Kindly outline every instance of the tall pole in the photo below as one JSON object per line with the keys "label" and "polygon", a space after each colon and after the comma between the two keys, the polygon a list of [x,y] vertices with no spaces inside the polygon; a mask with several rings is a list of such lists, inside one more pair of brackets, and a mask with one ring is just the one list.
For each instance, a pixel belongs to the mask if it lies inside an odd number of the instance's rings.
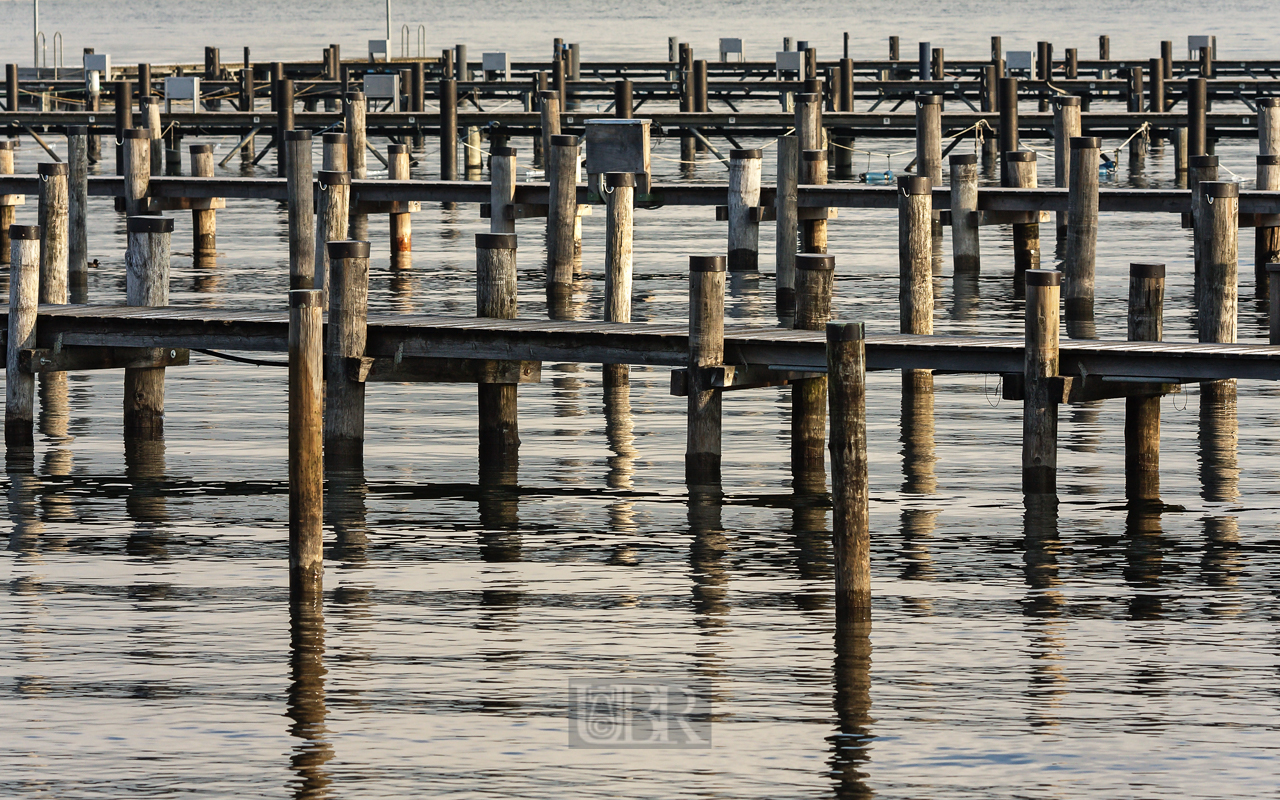
{"label": "tall pole", "polygon": [[33,0],[34,5],[33,24],[33,37],[34,65],[37,70],[37,78],[40,65],[39,55],[40,57],[39,38],[39,0]]}
{"label": "tall pole", "polygon": [[[386,37],[389,41],[391,38],[391,21],[390,17],[391,11],[391,0],[386,0]],[[388,62],[390,59],[390,53],[388,53]]]}

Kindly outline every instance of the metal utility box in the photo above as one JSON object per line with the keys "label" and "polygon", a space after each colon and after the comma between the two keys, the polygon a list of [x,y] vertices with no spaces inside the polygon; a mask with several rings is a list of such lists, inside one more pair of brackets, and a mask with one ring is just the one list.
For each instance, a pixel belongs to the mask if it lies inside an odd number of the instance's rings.
{"label": "metal utility box", "polygon": [[368,41],[368,47],[369,59],[372,61],[385,61],[389,60],[390,46],[390,39],[373,39]]}
{"label": "metal utility box", "polygon": [[736,61],[740,62],[744,60],[743,47],[741,38],[719,38],[719,53],[721,62]]}
{"label": "metal utility box", "polygon": [[778,77],[781,78],[784,72],[803,74],[805,63],[805,55],[804,51],[776,51],[776,72]]}
{"label": "metal utility box", "polygon": [[1216,45],[1216,36],[1202,35],[1192,35],[1188,37],[1188,51],[1190,59],[1197,59],[1201,48],[1209,48],[1210,54],[1215,60],[1217,58]]}
{"label": "metal utility box", "polygon": [[193,111],[200,111],[201,90],[200,85],[201,78],[192,76],[183,76],[181,77],[168,77],[164,78],[165,102],[165,111],[169,114],[172,110],[172,103],[176,100],[186,100],[191,102]]}
{"label": "metal utility box", "polygon": [[1034,54],[1030,51],[1007,51],[1005,55],[1005,63],[1006,71],[1024,71],[1030,74],[1033,72],[1034,62]]}
{"label": "metal utility box", "polygon": [[109,54],[85,54],[83,57],[83,68],[86,73],[90,71],[96,71],[100,73],[100,80],[104,82],[111,80],[111,58]]}
{"label": "metal utility box", "polygon": [[500,72],[502,80],[508,80],[510,73],[510,61],[507,52],[482,53],[482,69],[486,80],[495,80]]}
{"label": "metal utility box", "polygon": [[588,119],[585,124],[586,134],[586,172],[591,175],[613,173],[649,174],[650,170],[650,141],[649,132],[651,120],[645,119]]}
{"label": "metal utility box", "polygon": [[368,100],[398,100],[400,95],[399,84],[399,73],[391,74],[365,74],[364,79],[364,92]]}

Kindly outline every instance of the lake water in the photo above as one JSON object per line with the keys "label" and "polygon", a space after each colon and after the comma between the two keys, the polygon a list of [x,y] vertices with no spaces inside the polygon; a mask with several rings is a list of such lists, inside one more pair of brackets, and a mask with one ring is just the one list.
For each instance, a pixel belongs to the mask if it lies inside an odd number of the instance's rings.
{"label": "lake water", "polygon": [[[634,368],[629,394],[604,396],[598,364],[544,364],[542,384],[521,387],[519,490],[496,491],[477,482],[474,386],[370,385],[364,470],[331,481],[323,610],[290,615],[287,586],[285,371],[192,356],[192,366],[168,370],[164,445],[126,448],[120,432],[121,373],[71,374],[66,408],[42,407],[33,464],[9,460],[0,631],[0,794],[65,797],[214,796],[795,797],[1254,797],[1275,792],[1280,735],[1276,388],[1241,382],[1237,408],[1202,407],[1196,386],[1162,400],[1162,514],[1128,512],[1123,486],[1123,402],[1062,408],[1058,504],[1025,506],[1020,491],[1021,404],[1001,400],[996,376],[936,376],[932,416],[904,412],[897,373],[869,376],[873,622],[835,625],[827,508],[790,490],[788,389],[726,394],[723,497],[689,497],[683,482],[684,399],[669,396],[667,370]],[[1145,58],[1162,38],[1216,32],[1221,50],[1260,57],[1278,12],[1259,3],[1195,9],[1160,3],[1089,4],[1022,12],[991,3],[835,5],[777,5],[572,4],[547,12],[524,4],[395,4],[397,19],[429,22],[432,49],[458,42],[534,58],[558,35],[584,42],[584,56],[663,56],[668,32],[709,51],[718,35],[743,35],[749,50],[769,51],[784,31],[834,53],[843,28],[876,54],[889,33],[928,37],[957,57],[982,55],[993,32],[1011,48],[1045,38],[1086,51],[1099,31]],[[250,4],[44,2],[46,30],[62,29],[70,51],[91,43],[125,61],[198,60],[202,45],[253,46],[256,59],[312,56],[332,40],[353,47],[378,31],[381,3]],[[281,309],[287,289],[285,213],[277,204],[234,200],[218,215],[219,257],[215,268],[191,263],[189,215],[175,214],[172,305]],[[569,681],[691,684],[710,705],[710,749],[569,748]],[[473,205],[447,211],[435,203],[414,216],[414,269],[390,273],[386,218],[373,218],[372,309],[406,313],[472,314],[473,233],[488,231]],[[1123,339],[1129,261],[1167,262],[1166,339],[1192,340],[1190,237],[1174,216],[1103,214],[1098,247],[1098,336]],[[725,229],[706,208],[637,211],[634,319],[679,322],[687,313],[686,257],[722,249]],[[846,210],[830,227],[838,318],[866,320],[871,333],[897,331],[896,213]],[[1008,229],[985,228],[978,292],[953,282],[948,239],[935,281],[937,333],[1021,333]],[[123,220],[105,199],[90,200],[91,301],[123,302]],[[603,218],[587,217],[574,315],[598,319],[602,308]],[[520,222],[520,316],[544,317],[542,226]],[[1124,151],[1114,185],[1173,186],[1172,152],[1156,147],[1139,170]],[[772,321],[771,256],[759,281],[726,299],[732,320]],[[26,59],[29,4],[2,2],[4,60]],[[1265,340],[1265,308],[1242,299],[1240,340]],[[1250,176],[1256,143],[1219,144],[1223,165]],[[656,142],[658,180],[680,180],[675,140]],[[1242,298],[1251,297],[1251,236],[1242,236]],[[24,140],[17,171],[31,172],[44,154]],[[242,174],[237,158],[220,175],[275,174],[271,159]],[[723,180],[724,170],[707,158],[692,179]],[[430,178],[439,160],[430,141],[419,159]],[[891,140],[864,143],[878,153],[911,147]],[[772,225],[763,227],[761,252],[773,253]],[[34,223],[34,197],[17,220]]]}

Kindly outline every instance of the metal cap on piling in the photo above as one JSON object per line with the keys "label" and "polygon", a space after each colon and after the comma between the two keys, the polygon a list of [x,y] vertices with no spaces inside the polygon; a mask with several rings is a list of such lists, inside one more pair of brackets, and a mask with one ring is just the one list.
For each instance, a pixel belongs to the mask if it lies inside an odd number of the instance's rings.
{"label": "metal cap on piling", "polygon": [[826,338],[828,342],[857,341],[865,339],[865,322],[828,322],[826,326]]}
{"label": "metal cap on piling", "polygon": [[150,130],[146,128],[128,128],[123,131],[121,137],[123,139],[150,139],[151,135]]}
{"label": "metal cap on piling", "polygon": [[326,144],[347,144],[348,140],[348,134],[337,132],[329,132],[322,135],[322,141]]}
{"label": "metal cap on piling", "polygon": [[127,218],[127,233],[171,233],[174,229],[174,219],[162,216],[151,216],[139,215]]}
{"label": "metal cap on piling", "polygon": [[932,193],[932,187],[931,180],[926,176],[913,176],[906,175],[898,177],[897,182],[899,191],[905,196],[928,195]]}
{"label": "metal cap on piling", "polygon": [[194,155],[213,154],[213,146],[209,144],[193,144],[189,146],[189,153],[194,156]]}
{"label": "metal cap on piling", "polygon": [[1099,137],[1070,137],[1070,145],[1071,149],[1100,149],[1101,141]]}
{"label": "metal cap on piling", "polygon": [[1266,155],[1260,155],[1256,156],[1256,163],[1260,166],[1271,166],[1280,165],[1280,154],[1270,154]]}
{"label": "metal cap on piling", "polygon": [[1071,95],[1060,95],[1054,98],[1055,104],[1062,107],[1076,107],[1081,105],[1081,99],[1079,96]]}
{"label": "metal cap on piling", "polygon": [[949,156],[949,164],[953,167],[957,166],[974,165],[978,164],[978,157],[976,153],[967,153],[963,154],[954,154]]}
{"label": "metal cap on piling", "polygon": [[816,150],[802,150],[802,159],[805,161],[827,161],[827,150],[823,149],[818,149]]}
{"label": "metal cap on piling", "polygon": [[351,181],[350,173],[344,170],[340,171],[334,170],[322,170],[318,172],[318,180],[320,184],[324,186],[343,185],[350,185]]}
{"label": "metal cap on piling", "polygon": [[732,149],[730,152],[730,160],[762,159],[762,149]]}
{"label": "metal cap on piling", "polygon": [[392,155],[409,154],[409,146],[405,144],[397,144],[393,143],[388,146],[388,153]]}
{"label": "metal cap on piling", "polygon": [[82,125],[72,125],[65,128],[65,132],[67,137],[76,136],[84,136],[89,134],[89,127]]}
{"label": "metal cap on piling", "polygon": [[505,146],[500,147],[495,147],[491,149],[490,155],[494,157],[505,157],[516,158],[518,152],[516,148]]}
{"label": "metal cap on piling", "polygon": [[612,172],[605,175],[606,188],[634,187],[636,182],[634,173],[618,172]]}
{"label": "metal cap on piling", "polygon": [[0,150],[11,150],[15,149],[15,140],[7,139],[0,139]]}
{"label": "metal cap on piling", "polygon": [[312,133],[308,130],[295,129],[284,131],[284,141],[310,141],[312,138]]}
{"label": "metal cap on piling", "polygon": [[1006,162],[1016,162],[1020,163],[1035,162],[1037,154],[1033,151],[1018,150],[1014,151],[1009,151],[1005,153],[1005,158]]}
{"label": "metal cap on piling", "polygon": [[1211,198],[1233,198],[1239,196],[1239,184],[1233,181],[1205,181],[1200,183],[1200,190],[1202,195]]}
{"label": "metal cap on piling", "polygon": [[41,229],[39,225],[15,225],[10,225],[10,238],[17,240],[39,240],[41,237]]}
{"label": "metal cap on piling", "polygon": [[579,139],[576,135],[562,134],[555,134],[550,137],[550,145],[554,146],[569,147],[576,147],[579,143]]}
{"label": "metal cap on piling", "polygon": [[689,268],[691,272],[722,272],[726,271],[727,263],[727,256],[689,256]]}
{"label": "metal cap on piling", "polygon": [[368,258],[370,253],[370,245],[369,241],[343,240],[341,241],[331,241],[326,244],[327,252],[330,259]]}
{"label": "metal cap on piling", "polygon": [[509,233],[477,233],[475,236],[475,247],[478,249],[498,249],[513,250],[517,249],[517,235]]}
{"label": "metal cap on piling", "polygon": [[64,162],[44,162],[38,164],[37,173],[42,176],[56,176],[69,174],[69,165]]}
{"label": "metal cap on piling", "polygon": [[942,101],[942,96],[935,94],[916,94],[914,98],[917,106],[928,105],[941,105]]}
{"label": "metal cap on piling", "polygon": [[796,255],[796,268],[803,270],[817,270],[830,271],[835,269],[835,261],[834,256],[826,254],[800,253]]}
{"label": "metal cap on piling", "polygon": [[1280,107],[1280,97],[1263,97],[1256,100],[1257,107],[1274,108]]}
{"label": "metal cap on piling", "polygon": [[1130,276],[1133,278],[1164,278],[1166,273],[1166,268],[1164,263],[1149,262],[1134,262],[1130,264]]}
{"label": "metal cap on piling", "polygon": [[1188,166],[1191,168],[1198,168],[1217,167],[1219,164],[1217,155],[1191,155],[1188,159]]}
{"label": "metal cap on piling", "polygon": [[315,289],[293,289],[289,291],[289,308],[297,308],[322,307],[323,290]]}
{"label": "metal cap on piling", "polygon": [[1062,273],[1056,270],[1040,269],[1028,269],[1025,273],[1025,286],[1061,286]]}

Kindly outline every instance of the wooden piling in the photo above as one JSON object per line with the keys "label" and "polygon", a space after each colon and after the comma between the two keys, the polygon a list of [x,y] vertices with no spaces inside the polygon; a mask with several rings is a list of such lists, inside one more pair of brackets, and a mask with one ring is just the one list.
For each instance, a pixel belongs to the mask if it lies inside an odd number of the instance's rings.
{"label": "wooden piling", "polygon": [[[1000,117],[998,136],[1000,154],[1017,151],[1019,143],[1017,96],[1018,96],[1018,78],[1007,77],[999,79],[999,96],[998,101]],[[1002,164],[1002,186],[1013,186],[1008,181],[1007,164]]]}
{"label": "wooden piling", "polygon": [[[1019,281],[1021,274],[1026,271],[1039,269],[1040,259],[1040,240],[1039,221],[1013,224],[1015,275],[1015,284]],[[1004,185],[1013,188],[1035,188],[1037,184],[1036,153],[1032,151],[1016,151],[1004,153],[1005,179]],[[1033,219],[1038,219],[1038,212],[1031,212]]]}
{"label": "wooden piling", "polygon": [[[1191,192],[1191,209],[1190,220],[1194,232],[1202,228],[1198,218],[1201,210],[1201,184],[1218,180],[1218,158],[1214,155],[1197,155],[1189,157],[1187,182]],[[1198,295],[1203,272],[1202,239],[1198,234],[1193,234],[1193,262],[1195,281],[1195,291]]]}
{"label": "wooden piling", "polygon": [[[631,322],[633,260],[633,215],[635,188],[635,176],[630,173],[609,173],[605,175],[606,198],[607,199],[604,317],[605,322]],[[607,390],[629,384],[629,366],[625,364],[604,364],[602,368],[603,384]]]}
{"label": "wooden piling", "polygon": [[762,151],[758,149],[735,149],[730,152],[728,184],[728,272],[758,272],[759,246],[759,216],[753,217],[760,204],[761,185]]}
{"label": "wooden piling", "polygon": [[[827,165],[827,152],[824,148],[816,150],[804,150],[801,154],[801,183],[808,185],[826,185],[828,176]],[[822,218],[807,218],[801,221],[801,251],[805,253],[825,253],[827,248],[827,221],[824,215]]]}
{"label": "wooden piling", "polygon": [[[1071,172],[1069,167],[1071,159],[1070,143],[1073,138],[1081,135],[1081,121],[1080,98],[1075,96],[1059,96],[1054,99],[1054,155],[1055,185],[1059,188],[1069,188],[1071,179]],[[1067,214],[1057,211],[1056,220],[1059,233],[1065,233],[1067,225]]]}
{"label": "wooden piling", "polygon": [[12,113],[17,113],[21,106],[20,95],[19,72],[19,64],[6,64],[6,110]]}
{"label": "wooden piling", "polygon": [[[367,165],[366,98],[364,92],[351,92],[346,95],[344,106],[344,120],[347,137],[347,170],[352,180],[362,180],[368,177]],[[354,209],[349,212],[349,241],[368,241],[368,215],[364,213],[357,213]],[[445,131],[441,128],[442,144]],[[453,178],[456,178],[456,163]],[[456,132],[457,128],[449,128]],[[442,100],[442,106],[447,100]]]}
{"label": "wooden piling", "polygon": [[572,135],[554,135],[549,142],[547,175],[550,185],[550,201],[548,209],[547,236],[548,261],[547,270],[548,289],[555,285],[565,286],[571,284],[574,276],[575,256],[578,247],[575,235],[577,216],[577,191],[576,176],[579,139]]}
{"label": "wooden piling", "polygon": [[364,437],[365,387],[358,374],[366,349],[370,244],[366,241],[331,241],[326,244],[330,264],[329,289],[329,323],[327,327],[325,348],[326,395],[324,417],[324,448],[326,460],[332,459],[335,464],[358,464],[362,462]]}
{"label": "wooden piling", "polygon": [[832,520],[837,608],[869,614],[871,602],[870,589],[869,491],[865,403],[866,387],[865,329],[862,323],[829,323],[826,328],[831,433],[829,447],[832,459]]}
{"label": "wooden piling", "polygon": [[[1125,480],[1126,496],[1130,503],[1158,503],[1160,488],[1159,463],[1160,433],[1160,396],[1127,396],[1124,433],[1125,445]],[[1128,341],[1162,341],[1163,300],[1165,280],[1165,265],[1161,263],[1130,263],[1128,313]]]}
{"label": "wooden piling", "polygon": [[687,443],[685,460],[686,482],[691,485],[719,485],[721,476],[721,392],[712,386],[711,367],[722,366],[724,359],[723,327],[726,260],[725,256],[690,256],[689,261],[689,353]]}
{"label": "wooden piling", "polygon": [[285,153],[288,205],[288,228],[291,289],[316,289],[314,236],[315,226],[314,210],[315,206],[313,183],[312,135],[308,130],[289,130],[283,132],[283,146]]}
{"label": "wooden piling", "polygon": [[123,143],[125,132],[133,128],[132,115],[132,82],[120,80],[113,83],[113,95],[115,122],[115,129],[117,142],[116,151],[116,175],[125,175],[125,165]]}
{"label": "wooden piling", "polygon": [[[14,222],[16,215],[16,206],[9,204],[0,204],[0,263],[10,264],[11,250],[10,229]],[[0,175],[12,175],[14,171],[14,145],[16,140],[0,138]],[[4,201],[10,201],[9,197],[3,196]]]}
{"label": "wooden piling", "polygon": [[1238,299],[1238,233],[1239,185],[1229,181],[1208,181],[1200,184],[1195,236],[1200,240],[1201,264],[1198,298],[1199,342],[1232,343],[1236,341]]}
{"label": "wooden piling", "polygon": [[821,97],[818,93],[798,93],[795,98],[795,126],[796,136],[800,141],[802,150],[816,150],[823,147],[822,138],[822,120]]}
{"label": "wooden piling", "polygon": [[1267,269],[1269,281],[1269,307],[1268,311],[1269,323],[1269,345],[1280,345],[1280,263],[1267,264]]}
{"label": "wooden piling", "polygon": [[1258,114],[1258,155],[1273,155],[1280,154],[1280,98],[1274,97],[1259,97],[1256,102]]}
{"label": "wooden piling", "polygon": [[349,138],[346,133],[329,132],[322,135],[322,171],[349,172],[350,167],[348,157],[348,144]]}
{"label": "wooden piling", "polygon": [[323,426],[323,340],[321,291],[296,289],[289,292],[288,370],[289,506],[289,559],[291,588],[319,587],[323,572],[323,499],[324,477],[322,434]]}
{"label": "wooden piling", "polygon": [[33,443],[35,384],[35,376],[19,369],[19,354],[21,350],[36,347],[36,325],[41,265],[40,248],[41,231],[38,226],[12,225],[9,230],[11,249],[9,284],[9,307],[7,341],[5,442],[7,448],[31,447]]}
{"label": "wooden piling", "polygon": [[1053,270],[1030,269],[1026,272],[1024,398],[1022,462],[1022,487],[1024,494],[1056,494],[1057,433],[1058,403],[1061,398],[1061,381],[1058,377],[1059,357],[1059,301],[1061,273]]}
{"label": "wooden piling", "polygon": [[1207,81],[1203,77],[1187,79],[1187,106],[1188,152],[1189,156],[1203,155],[1207,153],[1207,131],[1206,122],[1207,100]]}
{"label": "wooden piling", "polygon": [[127,216],[134,216],[147,213],[149,204],[150,164],[150,135],[147,129],[132,129],[125,130],[123,140],[124,162],[124,205]]}
{"label": "wooden piling", "polygon": [[[408,203],[397,203],[396,210],[389,214],[391,261],[392,268],[402,270],[412,267],[412,236],[411,215],[408,211]],[[388,176],[391,181],[406,181],[410,179],[410,154],[408,144],[392,144],[388,148]]]}
{"label": "wooden piling", "polygon": [[[819,377],[792,381],[791,447],[792,489],[801,493],[820,493],[826,490],[824,448],[826,436],[827,379]],[[796,312],[793,328],[803,330],[822,330],[830,318],[834,284],[834,256],[806,253],[796,256]]]}
{"label": "wooden piling", "polygon": [[344,170],[321,170],[318,175],[318,199],[316,213],[316,227],[314,243],[315,288],[322,289],[322,308],[327,310],[331,270],[327,244],[332,241],[342,241],[349,229],[350,174]]}
{"label": "wooden piling", "polygon": [[1148,102],[1147,107],[1151,112],[1163,113],[1166,107],[1165,94],[1165,69],[1161,58],[1151,58],[1149,62]]}
{"label": "wooden piling", "polygon": [[621,119],[632,119],[634,106],[632,82],[626,78],[614,82],[614,117]]}
{"label": "wooden piling", "polygon": [[40,179],[38,203],[38,226],[41,231],[39,293],[39,303],[66,304],[68,300],[68,213],[68,165],[64,163],[40,163],[37,168]]}
{"label": "wooden piling", "polygon": [[[203,209],[192,209],[193,243],[193,254],[197,262],[210,260],[216,257],[216,212],[213,208]],[[189,146],[192,176],[212,178],[214,174],[214,157],[212,145],[203,144]]]}
{"label": "wooden piling", "polygon": [[490,175],[491,181],[490,204],[490,233],[515,233],[514,204],[514,196],[516,184],[516,164],[517,150],[509,147],[494,147],[490,154]]}
{"label": "wooden piling", "polygon": [[560,97],[558,92],[549,90],[541,90],[538,94],[540,106],[540,139],[543,156],[543,162],[550,175],[551,138],[560,134]]}
{"label": "wooden piling", "polygon": [[900,332],[914,334],[932,334],[933,293],[932,288],[932,182],[925,176],[902,176],[898,178],[899,250],[899,276]]}
{"label": "wooden piling", "polygon": [[942,162],[941,97],[937,95],[916,94],[915,98],[916,140],[916,175],[926,177],[935,185],[942,185]]}
{"label": "wooden piling", "polygon": [[949,156],[951,197],[950,204],[954,271],[958,274],[962,273],[977,275],[980,271],[980,251],[978,201],[978,159],[976,154],[953,155]]}
{"label": "wooden piling", "polygon": [[[1257,215],[1255,231],[1254,271],[1255,283],[1255,297],[1263,300],[1270,298],[1268,265],[1280,261],[1280,227],[1267,223],[1280,222],[1280,217],[1269,215]],[[1256,156],[1256,188],[1261,191],[1280,191],[1280,152]]]}
{"label": "wooden piling", "polygon": [[1185,188],[1188,179],[1187,175],[1189,159],[1188,149],[1189,145],[1188,129],[1184,126],[1179,126],[1169,130],[1169,140],[1173,146],[1174,152],[1174,165],[1176,180],[1180,188]]}
{"label": "wooden piling", "polygon": [[1067,230],[1064,261],[1062,265],[1066,316],[1068,320],[1092,320],[1094,316],[1095,273],[1099,200],[1099,174],[1100,138],[1076,136],[1070,140],[1070,180],[1068,195]]}
{"label": "wooden piling", "polygon": [[[131,216],[127,222],[126,277],[127,306],[166,307],[169,301],[170,260],[170,243],[174,220],[161,216]],[[165,371],[163,367],[126,369],[124,379],[124,431],[126,438],[145,441],[163,439]]]}
{"label": "wooden piling", "polygon": [[68,284],[71,301],[81,303],[87,300],[88,271],[87,220],[89,153],[88,126],[68,126],[66,131],[68,146]]}
{"label": "wooden piling", "polygon": [[[517,407],[517,385],[513,383],[479,383],[478,388],[479,436],[478,455],[481,474],[513,474],[520,444]],[[476,281],[477,317],[504,319],[515,319],[517,315],[517,238],[515,234],[501,233],[475,234],[477,275]]]}
{"label": "wooden piling", "polygon": [[143,126],[148,130],[150,142],[149,149],[151,175],[164,175],[164,147],[162,135],[163,133],[160,110],[160,98],[144,96],[139,98],[140,115]]}
{"label": "wooden piling", "polygon": [[776,223],[775,247],[776,251],[775,277],[776,293],[776,310],[779,318],[785,320],[795,314],[795,258],[798,246],[799,225],[797,204],[799,176],[800,140],[795,136],[782,136],[777,139],[777,173],[775,203]]}

